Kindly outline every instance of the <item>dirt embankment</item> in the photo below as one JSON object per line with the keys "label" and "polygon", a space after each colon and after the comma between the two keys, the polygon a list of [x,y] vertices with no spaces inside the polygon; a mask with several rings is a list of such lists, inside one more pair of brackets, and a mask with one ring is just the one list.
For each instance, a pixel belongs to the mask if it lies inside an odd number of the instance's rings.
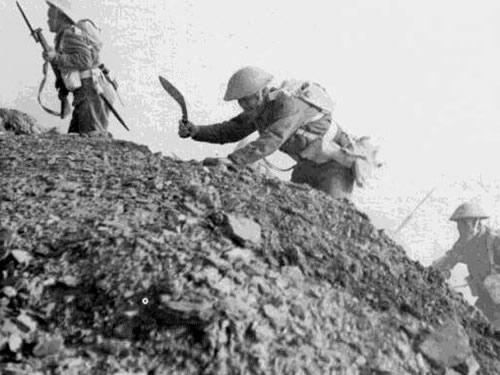
{"label": "dirt embankment", "polygon": [[474,373],[474,358],[480,366],[479,374],[500,374],[500,342],[491,336],[487,321],[446,285],[441,276],[406,258],[404,250],[370,224],[369,219],[348,202],[335,201],[309,188],[242,171],[234,172],[221,167],[209,168],[197,162],[176,161],[151,152],[145,147],[126,142],[62,135],[18,136],[0,132],[0,278],[0,373],[14,374],[396,374],[461,374]]}

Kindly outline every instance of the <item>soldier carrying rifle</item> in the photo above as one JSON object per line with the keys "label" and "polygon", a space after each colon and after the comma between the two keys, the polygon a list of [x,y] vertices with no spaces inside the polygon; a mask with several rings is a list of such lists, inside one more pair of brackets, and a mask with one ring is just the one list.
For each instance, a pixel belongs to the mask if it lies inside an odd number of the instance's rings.
{"label": "soldier carrying rifle", "polygon": [[[109,77],[109,72],[100,61],[99,54],[103,44],[100,38],[100,31],[92,21],[88,19],[78,20],[76,11],[67,0],[47,0],[48,7],[48,22],[49,30],[55,33],[54,48],[49,46],[41,33],[41,29],[33,30],[20,6],[18,5],[36,41],[41,43],[44,50],[42,56],[46,63],[43,70],[46,75],[47,62],[52,65],[56,78],[56,85],[62,105],[60,115],[42,105],[46,111],[64,118],[69,112],[66,98],[69,92],[73,93],[73,113],[68,132],[89,136],[99,135],[108,136],[109,110],[113,113],[124,127],[129,130],[112,105],[117,87],[116,82]],[[39,102],[41,93],[45,81],[45,76],[39,91]]]}
{"label": "soldier carrying rifle", "polygon": [[442,272],[447,279],[451,276],[451,270],[459,263],[463,263],[467,266],[469,273],[467,282],[473,296],[478,297],[474,305],[485,314],[491,323],[495,331],[500,335],[500,300],[495,301],[492,297],[492,288],[488,284],[488,280],[497,280],[500,269],[500,234],[496,231],[487,226],[482,224],[482,220],[487,219],[489,216],[480,205],[472,202],[467,202],[460,205],[454,212],[450,220],[456,222],[459,234],[459,238],[451,250],[446,251],[445,255],[433,262],[432,267]]}

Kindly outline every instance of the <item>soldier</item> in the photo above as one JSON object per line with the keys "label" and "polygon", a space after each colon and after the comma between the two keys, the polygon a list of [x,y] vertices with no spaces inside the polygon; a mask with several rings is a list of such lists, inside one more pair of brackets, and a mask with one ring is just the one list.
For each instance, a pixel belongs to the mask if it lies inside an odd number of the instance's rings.
{"label": "soldier", "polygon": [[100,62],[99,55],[102,45],[99,35],[99,30],[92,21],[87,19],[79,20],[75,17],[76,12],[72,8],[68,0],[47,0],[48,8],[48,20],[49,30],[55,33],[55,47],[43,53],[43,59],[56,65],[61,72],[63,82],[68,91],[73,92],[73,114],[69,128],[68,133],[79,133],[83,135],[102,135],[107,136],[109,110],[100,95],[101,93],[112,103],[114,96],[111,86],[99,68]]}
{"label": "soldier", "polygon": [[243,147],[234,151],[225,158],[217,159],[219,163],[232,164],[236,166],[250,165],[279,149],[293,158],[297,163],[293,169],[291,182],[305,183],[316,189],[321,190],[335,198],[350,198],[355,180],[353,162],[345,151],[352,145],[350,138],[332,119],[334,104],[324,89],[315,83],[296,81],[286,81],[278,88],[269,88],[273,76],[260,68],[246,67],[235,72],[229,80],[224,98],[227,101],[237,100],[243,112],[229,121],[207,126],[199,126],[189,122],[179,122],[179,136],[185,138],[190,137],[196,141],[224,144],[239,141],[255,131],[259,132],[259,138]]}
{"label": "soldier", "polygon": [[444,256],[434,262],[431,266],[444,273],[445,277],[449,278],[452,270],[457,263],[463,263],[467,266],[469,274],[467,281],[472,295],[478,297],[474,305],[482,311],[492,324],[496,331],[500,331],[500,305],[495,303],[490,296],[484,285],[485,278],[491,274],[494,270],[499,268],[500,262],[500,234],[495,232],[480,221],[489,217],[479,205],[472,203],[464,203],[457,208],[449,220],[457,222],[457,228],[459,233],[459,237],[452,249],[447,251]]}

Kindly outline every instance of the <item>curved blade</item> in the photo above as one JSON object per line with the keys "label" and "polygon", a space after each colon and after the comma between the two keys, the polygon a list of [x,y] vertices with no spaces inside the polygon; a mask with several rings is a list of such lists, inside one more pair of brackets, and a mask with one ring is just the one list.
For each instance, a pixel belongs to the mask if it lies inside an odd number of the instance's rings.
{"label": "curved blade", "polygon": [[167,92],[180,106],[182,110],[182,120],[184,121],[188,121],[188,117],[186,104],[183,96],[177,88],[171,84],[168,80],[161,76],[159,76],[160,83]]}

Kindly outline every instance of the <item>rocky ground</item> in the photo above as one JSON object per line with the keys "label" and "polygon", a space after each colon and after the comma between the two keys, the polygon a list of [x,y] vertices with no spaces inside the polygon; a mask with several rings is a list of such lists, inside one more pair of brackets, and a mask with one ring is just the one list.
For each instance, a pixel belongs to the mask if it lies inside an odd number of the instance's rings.
{"label": "rocky ground", "polygon": [[5,374],[348,374],[500,374],[500,340],[493,337],[486,319],[457,294],[449,289],[440,274],[406,258],[405,251],[381,231],[375,229],[367,217],[347,201],[335,201],[307,187],[284,182],[246,170],[236,171],[168,158],[150,152],[146,147],[123,141],[54,134],[22,135],[0,132],[0,291],[0,373]]}

